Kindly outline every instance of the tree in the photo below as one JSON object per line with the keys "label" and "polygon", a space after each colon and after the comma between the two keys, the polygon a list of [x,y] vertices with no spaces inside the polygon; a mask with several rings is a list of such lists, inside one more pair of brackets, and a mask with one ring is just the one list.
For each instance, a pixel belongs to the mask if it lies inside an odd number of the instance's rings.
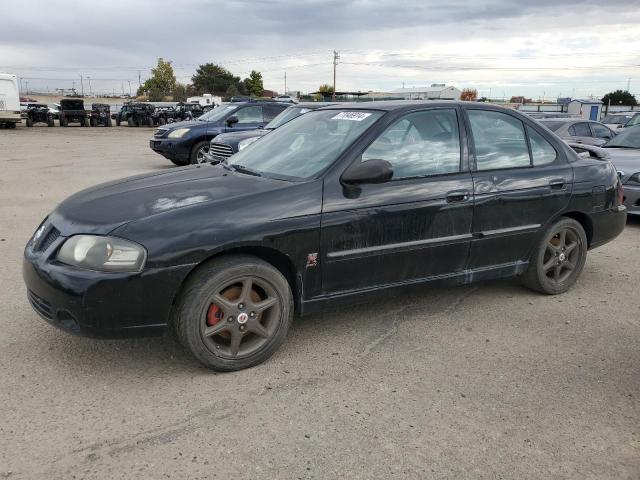
{"label": "tree", "polygon": [[248,78],[246,78],[243,82],[248,94],[257,97],[261,96],[264,90],[262,77],[261,73],[254,70],[252,70]]}
{"label": "tree", "polygon": [[327,84],[323,84],[318,87],[318,92],[315,96],[316,101],[322,101],[326,99],[324,98],[330,97],[332,96],[334,89],[333,91],[333,86]]}
{"label": "tree", "polygon": [[172,93],[173,101],[182,101],[182,102],[186,101],[188,96],[189,96],[188,90],[188,86],[177,82]]}
{"label": "tree", "polygon": [[632,95],[629,91],[618,90],[608,93],[602,97],[601,101],[606,105],[610,103],[612,105],[618,105],[633,106],[637,105],[637,101],[634,95]]}
{"label": "tree", "polygon": [[224,95],[232,84],[238,91],[240,82],[240,78],[235,76],[229,71],[223,67],[209,62],[198,67],[195,74],[192,77],[192,83],[195,90],[198,94],[211,93],[213,94]]}
{"label": "tree", "polygon": [[224,95],[226,97],[230,99],[231,97],[236,96],[239,94],[238,88],[235,85],[231,84],[226,91]]}
{"label": "tree", "polygon": [[148,92],[149,101],[159,101],[172,93],[176,86],[176,78],[170,61],[166,61],[162,58],[158,58],[157,66],[151,70],[152,76],[145,81],[138,90],[138,95],[144,94],[144,92]]}
{"label": "tree", "polygon": [[477,99],[477,90],[475,89],[466,88],[462,90],[460,98],[463,101],[476,101]]}

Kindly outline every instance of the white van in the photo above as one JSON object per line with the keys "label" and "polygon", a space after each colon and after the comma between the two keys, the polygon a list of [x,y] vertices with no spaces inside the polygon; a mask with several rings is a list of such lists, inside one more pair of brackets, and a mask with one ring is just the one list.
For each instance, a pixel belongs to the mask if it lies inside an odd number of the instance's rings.
{"label": "white van", "polygon": [[11,128],[15,128],[16,124],[21,122],[19,93],[17,75],[0,73],[0,126],[5,126]]}

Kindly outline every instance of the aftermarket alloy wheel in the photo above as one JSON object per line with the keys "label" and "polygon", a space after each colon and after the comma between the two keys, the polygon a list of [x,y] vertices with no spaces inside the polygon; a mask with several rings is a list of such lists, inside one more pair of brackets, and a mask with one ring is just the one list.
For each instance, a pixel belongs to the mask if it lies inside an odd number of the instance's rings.
{"label": "aftermarket alloy wheel", "polygon": [[210,141],[200,141],[193,146],[191,153],[190,160],[192,164],[198,164],[208,162],[205,156],[209,151],[210,145]]}
{"label": "aftermarket alloy wheel", "polygon": [[522,278],[524,284],[529,288],[547,294],[556,294],[563,293],[571,288],[580,274],[585,264],[588,245],[587,237],[582,226],[575,220],[568,218],[562,218],[550,227],[531,256],[528,268]]}
{"label": "aftermarket alloy wheel", "polygon": [[217,371],[232,371],[250,367],[263,362],[272,355],[284,341],[293,318],[293,298],[287,281],[279,271],[269,264],[255,257],[235,255],[217,259],[201,267],[189,280],[180,296],[175,309],[174,326],[181,343],[204,365]]}

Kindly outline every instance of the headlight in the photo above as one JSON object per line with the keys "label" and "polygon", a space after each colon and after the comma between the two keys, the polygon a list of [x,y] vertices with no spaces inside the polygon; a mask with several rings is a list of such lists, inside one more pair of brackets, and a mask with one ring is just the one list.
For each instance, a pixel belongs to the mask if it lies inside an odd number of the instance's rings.
{"label": "headlight", "polygon": [[243,140],[238,143],[238,150],[242,150],[242,149],[258,140],[261,137],[251,137],[253,138],[248,138]]}
{"label": "headlight", "polygon": [[57,254],[57,260],[65,264],[93,270],[112,272],[137,272],[141,270],[146,259],[146,250],[140,245],[120,238],[89,235],[76,235],[67,239]]}
{"label": "headlight", "polygon": [[177,129],[172,131],[168,134],[168,138],[181,138],[191,130],[188,128],[179,128]]}

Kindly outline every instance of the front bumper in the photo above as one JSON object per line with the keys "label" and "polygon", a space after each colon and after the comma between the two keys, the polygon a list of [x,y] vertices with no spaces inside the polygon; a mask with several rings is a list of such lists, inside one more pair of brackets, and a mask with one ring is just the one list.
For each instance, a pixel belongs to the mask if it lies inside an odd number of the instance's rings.
{"label": "front bumper", "polygon": [[149,145],[152,150],[171,160],[186,161],[190,159],[190,153],[191,143],[180,139],[154,138],[150,140]]}
{"label": "front bumper", "polygon": [[627,208],[629,215],[640,215],[640,186],[624,185],[624,203]]}
{"label": "front bumper", "polygon": [[157,269],[145,268],[141,273],[107,273],[80,269],[59,263],[55,259],[55,254],[67,237],[60,237],[42,252],[35,252],[30,242],[25,249],[23,263],[23,276],[27,289],[27,297],[34,310],[48,323],[69,333],[90,337],[113,338],[157,335],[162,333],[169,321],[173,301],[181,285],[193,266],[187,265]]}

